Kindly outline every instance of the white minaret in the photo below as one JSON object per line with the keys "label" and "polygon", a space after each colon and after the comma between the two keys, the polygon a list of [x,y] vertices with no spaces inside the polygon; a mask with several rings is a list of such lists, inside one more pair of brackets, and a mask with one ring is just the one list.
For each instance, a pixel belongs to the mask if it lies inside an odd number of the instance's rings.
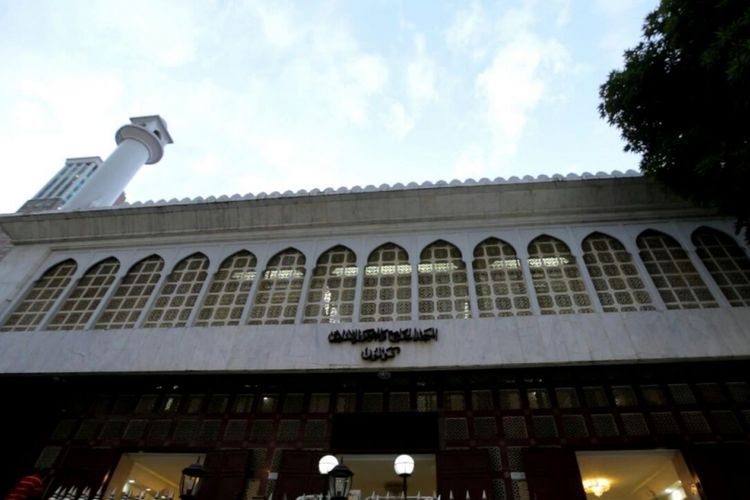
{"label": "white minaret", "polygon": [[124,125],[116,132],[115,139],[118,146],[81,188],[62,209],[69,210],[112,206],[143,164],[154,164],[162,158],[165,146],[173,142],[167,128],[166,122],[158,115],[131,118],[131,124]]}

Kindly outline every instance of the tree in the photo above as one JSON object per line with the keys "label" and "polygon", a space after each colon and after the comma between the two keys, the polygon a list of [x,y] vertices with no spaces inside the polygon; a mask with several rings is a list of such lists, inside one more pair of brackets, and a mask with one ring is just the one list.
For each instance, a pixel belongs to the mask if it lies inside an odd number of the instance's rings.
{"label": "tree", "polygon": [[643,39],[635,48],[626,50],[624,70],[612,71],[600,90],[600,116],[619,128],[626,143],[625,150],[642,154],[640,166],[645,175],[653,176],[678,193],[706,206],[710,206],[737,218],[737,232],[744,231],[745,239],[750,242],[750,2],[746,0],[661,0],[659,7],[647,16],[643,30]]}

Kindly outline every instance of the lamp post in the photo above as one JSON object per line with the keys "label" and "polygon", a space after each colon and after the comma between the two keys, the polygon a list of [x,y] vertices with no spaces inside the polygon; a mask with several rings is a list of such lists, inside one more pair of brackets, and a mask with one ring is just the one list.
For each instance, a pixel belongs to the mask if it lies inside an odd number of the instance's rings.
{"label": "lamp post", "polygon": [[324,476],[324,481],[323,490],[321,498],[325,497],[327,491],[328,485],[328,475],[332,469],[336,467],[339,463],[336,457],[332,455],[324,455],[319,461],[318,465],[319,473]]}
{"label": "lamp post", "polygon": [[328,484],[329,482],[328,492],[330,500],[347,500],[352,480],[353,472],[346,466],[342,464],[335,466],[328,474]]}
{"label": "lamp post", "polygon": [[200,458],[196,462],[187,467],[182,470],[182,474],[180,482],[180,498],[184,500],[195,500],[207,474],[206,470],[200,463]]}
{"label": "lamp post", "polygon": [[413,473],[414,467],[414,461],[412,457],[408,455],[404,454],[397,457],[394,462],[394,467],[395,473],[399,476],[403,478],[403,496],[405,500],[407,496],[407,478]]}

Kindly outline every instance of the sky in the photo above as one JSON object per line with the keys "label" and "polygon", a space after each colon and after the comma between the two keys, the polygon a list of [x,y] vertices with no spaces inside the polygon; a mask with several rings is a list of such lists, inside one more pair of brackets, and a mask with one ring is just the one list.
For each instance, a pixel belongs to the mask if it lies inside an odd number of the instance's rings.
{"label": "sky", "polygon": [[638,170],[639,156],[625,152],[618,132],[598,116],[599,88],[611,70],[621,68],[623,51],[639,42],[644,17],[657,6],[657,0],[503,0],[499,1],[383,0],[314,1],[150,0],[0,0],[0,151],[4,157],[0,213],[14,212],[58,171],[67,157],[107,156],[115,149],[114,134],[132,116],[159,114],[167,121],[173,141],[158,164],[144,166],[126,189],[128,202],[318,189],[458,179]]}

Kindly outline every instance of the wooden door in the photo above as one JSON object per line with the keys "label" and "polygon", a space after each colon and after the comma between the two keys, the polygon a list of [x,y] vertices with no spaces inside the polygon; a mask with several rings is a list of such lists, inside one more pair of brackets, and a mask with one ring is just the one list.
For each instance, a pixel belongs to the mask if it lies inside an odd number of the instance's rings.
{"label": "wooden door", "polygon": [[281,500],[285,499],[292,500],[303,494],[317,494],[323,492],[325,485],[325,478],[318,472],[318,462],[323,453],[316,451],[292,450],[284,450],[281,459],[277,482],[274,491],[274,498]]}
{"label": "wooden door", "polygon": [[236,500],[243,498],[246,482],[251,471],[248,470],[249,462],[249,454],[246,450],[207,453],[204,466],[209,474],[198,495],[199,500]]}
{"label": "wooden door", "polygon": [[531,500],[586,500],[586,495],[583,490],[582,481],[574,451],[557,448],[524,448],[523,453],[523,462]]}
{"label": "wooden door", "polygon": [[750,470],[750,446],[743,444],[736,445],[704,445],[694,446],[683,450],[683,455],[690,468],[697,474],[699,491],[705,500],[719,500],[735,498],[749,498],[747,477]]}
{"label": "wooden door", "polygon": [[114,449],[84,448],[70,448],[55,473],[48,490],[53,491],[59,486],[72,487],[78,488],[79,493],[85,487],[89,487],[96,491],[111,474],[120,455]]}
{"label": "wooden door", "polygon": [[443,451],[436,454],[437,492],[444,499],[449,499],[451,492],[456,499],[465,499],[467,490],[472,499],[481,499],[483,492],[490,498],[492,493],[491,484],[491,469],[487,450],[458,450],[454,451]]}

